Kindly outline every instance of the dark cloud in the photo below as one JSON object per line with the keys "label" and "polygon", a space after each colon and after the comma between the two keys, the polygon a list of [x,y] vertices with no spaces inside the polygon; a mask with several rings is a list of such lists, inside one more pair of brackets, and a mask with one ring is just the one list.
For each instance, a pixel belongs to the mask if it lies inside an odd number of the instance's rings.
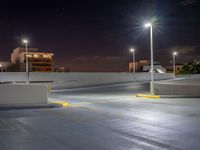
{"label": "dark cloud", "polygon": [[195,3],[197,1],[195,0],[185,0],[181,1],[181,4],[184,6],[191,5]]}

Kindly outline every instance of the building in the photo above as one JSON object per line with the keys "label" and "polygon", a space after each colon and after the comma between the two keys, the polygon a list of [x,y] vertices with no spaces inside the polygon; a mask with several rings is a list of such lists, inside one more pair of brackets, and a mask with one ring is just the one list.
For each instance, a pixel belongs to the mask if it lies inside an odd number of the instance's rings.
{"label": "building", "polygon": [[40,52],[39,53],[37,48],[28,48],[28,52],[26,54],[26,49],[24,48],[19,47],[14,49],[12,54],[11,55],[11,63],[12,67],[11,67],[13,71],[17,71],[24,72],[26,69],[26,58],[28,58],[29,66],[29,72],[49,72],[53,71],[53,58],[54,54],[52,53]]}
{"label": "building", "polygon": [[[165,66],[167,74],[168,73],[173,73],[174,72],[173,67],[172,65],[168,66]],[[176,72],[176,74],[179,74],[181,69],[183,65],[179,64],[176,64],[175,68]]]}
{"label": "building", "polygon": [[134,65],[135,67],[135,72],[139,72],[139,63],[137,62],[132,63],[134,62],[130,62],[129,65],[129,72],[133,72],[134,70]]}
{"label": "building", "polygon": [[144,65],[148,65],[149,63],[149,61],[147,60],[141,60],[137,62],[132,63],[134,62],[130,62],[129,65],[129,72],[133,72],[133,68],[135,64],[135,71],[138,72],[142,72],[143,71],[143,67]]}
{"label": "building", "polygon": [[[166,69],[158,62],[154,62],[153,66],[154,72],[159,73],[166,73]],[[147,64],[149,65],[144,65],[143,68],[143,72],[150,72],[151,68],[151,64]]]}
{"label": "building", "polygon": [[[135,63],[135,71],[138,72],[149,72],[151,68],[150,62],[147,60],[140,60],[139,62],[131,63],[133,62],[129,63],[129,72],[133,72],[133,67]],[[154,71],[160,73],[165,73],[166,71],[166,69],[165,68],[161,66],[159,62],[154,62]]]}

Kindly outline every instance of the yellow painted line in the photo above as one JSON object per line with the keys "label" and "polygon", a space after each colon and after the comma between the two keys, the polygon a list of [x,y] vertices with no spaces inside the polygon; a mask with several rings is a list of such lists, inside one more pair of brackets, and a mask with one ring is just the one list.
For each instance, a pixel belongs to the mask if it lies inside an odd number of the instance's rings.
{"label": "yellow painted line", "polygon": [[66,107],[65,108],[70,106],[70,104],[68,102],[64,101],[53,101],[49,103],[54,104],[61,105],[62,107]]}
{"label": "yellow painted line", "polygon": [[160,98],[160,95],[152,95],[140,94],[136,94],[136,97],[151,98]]}
{"label": "yellow painted line", "polygon": [[52,89],[52,86],[50,85],[47,86],[48,90],[48,93],[51,93]]}

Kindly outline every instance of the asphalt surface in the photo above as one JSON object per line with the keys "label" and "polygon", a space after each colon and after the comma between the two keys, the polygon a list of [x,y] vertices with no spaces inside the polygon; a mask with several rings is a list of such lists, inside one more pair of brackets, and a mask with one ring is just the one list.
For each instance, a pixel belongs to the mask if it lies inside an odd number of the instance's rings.
{"label": "asphalt surface", "polygon": [[158,150],[163,149],[178,150],[182,149],[187,150],[200,150],[200,99],[196,98],[174,98],[148,99],[135,97],[135,93],[144,93],[148,91],[148,86],[139,83],[137,84],[125,84],[92,88],[85,88],[55,91],[50,95],[49,101],[68,101],[72,106],[65,108],[37,109],[15,110],[0,110],[0,150],[144,150]]}

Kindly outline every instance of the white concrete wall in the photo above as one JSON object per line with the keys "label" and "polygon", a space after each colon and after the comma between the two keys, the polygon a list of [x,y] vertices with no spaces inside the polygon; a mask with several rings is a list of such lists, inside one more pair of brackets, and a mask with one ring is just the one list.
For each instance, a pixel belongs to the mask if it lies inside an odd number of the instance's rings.
{"label": "white concrete wall", "polygon": [[[137,73],[134,77],[133,73],[32,73],[30,79],[34,81],[53,81],[53,85],[52,83],[54,89],[65,88],[83,87],[88,86],[101,85],[119,83],[131,82],[140,81],[146,81],[150,80],[150,74],[148,73]],[[172,78],[172,74],[155,74],[155,79],[158,80],[163,79],[167,79]]]}
{"label": "white concrete wall", "polygon": [[0,106],[5,105],[32,105],[43,104],[47,104],[47,86],[43,85],[35,85],[17,84],[0,84]]}
{"label": "white concrete wall", "polygon": [[169,84],[159,83],[155,83],[154,86],[154,90],[156,95],[174,95],[191,96],[200,96],[200,85],[182,84]]}
{"label": "white concrete wall", "polygon": [[25,72],[0,72],[0,82],[4,82],[19,81],[25,81],[26,80],[26,76]]}
{"label": "white concrete wall", "polygon": [[[150,73],[136,73],[135,75],[132,73],[123,73],[125,72],[119,73],[81,73],[77,72],[73,73],[74,72],[68,73],[58,73],[54,72],[46,73],[45,73],[34,72],[30,73],[30,81],[48,81],[52,82],[53,88],[66,88],[81,87],[88,86],[101,85],[117,83],[133,82],[138,81],[146,81],[150,80]],[[20,73],[10,73],[6,72],[4,73],[0,73],[0,81],[25,81],[26,79],[26,74],[22,72]],[[174,74],[157,74],[157,72],[154,76],[155,80],[168,79],[172,78]]]}
{"label": "white concrete wall", "polygon": [[183,78],[177,78],[173,80],[167,80],[163,81],[155,82],[154,88],[155,94],[162,95],[175,95],[192,96],[200,96],[200,75],[193,75],[195,76],[190,76]]}

